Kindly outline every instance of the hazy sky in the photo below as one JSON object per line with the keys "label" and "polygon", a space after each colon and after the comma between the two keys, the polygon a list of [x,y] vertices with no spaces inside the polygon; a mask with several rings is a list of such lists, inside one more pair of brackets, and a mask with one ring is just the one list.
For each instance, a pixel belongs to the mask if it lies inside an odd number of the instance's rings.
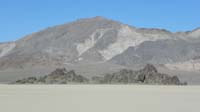
{"label": "hazy sky", "polygon": [[38,31],[47,27],[68,22],[73,21],[79,18],[86,18],[96,16],[103,16],[112,19],[120,21],[124,23],[139,27],[146,27],[163,28],[172,31],[185,31],[194,29],[200,26],[200,0],[0,0],[0,42],[5,41],[15,40],[20,38],[30,33]]}

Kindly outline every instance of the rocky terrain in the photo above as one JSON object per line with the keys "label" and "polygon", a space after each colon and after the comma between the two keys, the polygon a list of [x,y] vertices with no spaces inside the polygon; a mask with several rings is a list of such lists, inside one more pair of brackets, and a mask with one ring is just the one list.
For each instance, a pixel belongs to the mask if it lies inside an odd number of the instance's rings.
{"label": "rocky terrain", "polygon": [[144,68],[138,71],[134,71],[125,69],[123,69],[118,72],[110,74],[107,74],[102,77],[93,77],[93,79],[94,83],[103,84],[145,84],[162,85],[185,85],[188,83],[181,83],[178,77],[176,76],[170,76],[166,74],[160,73],[159,74],[157,70],[153,65],[147,64]]}
{"label": "rocky terrain", "polygon": [[12,84],[142,84],[161,85],[185,85],[188,83],[182,83],[177,76],[170,76],[166,74],[158,73],[157,69],[152,65],[148,64],[144,68],[138,71],[134,71],[126,69],[123,69],[118,72],[110,74],[106,74],[102,76],[95,76],[90,79],[90,80],[83,76],[79,75],[78,75],[72,70],[73,71],[68,71],[65,69],[57,69],[53,72],[50,74],[46,76],[37,78],[35,77],[30,77],[20,80],[18,80]]}
{"label": "rocky terrain", "polygon": [[79,75],[77,75],[73,70],[69,71],[68,71],[64,68],[62,69],[57,69],[50,74],[42,77],[37,78],[35,77],[30,77],[14,82],[15,85],[15,83],[18,84],[74,84],[79,83],[77,84],[82,83],[80,84],[84,83],[88,83],[89,81],[88,79],[83,76]]}
{"label": "rocky terrain", "polygon": [[31,68],[37,66],[51,65],[52,66],[62,66],[71,64],[75,64],[100,63],[107,62],[124,66],[144,65],[148,63],[157,64],[169,64],[171,65],[182,62],[187,62],[192,59],[200,56],[200,29],[196,29],[192,31],[185,32],[181,32],[173,33],[169,31],[161,29],[153,29],[138,28],[134,27],[115,21],[101,17],[93,17],[95,18],[81,19],[74,22],[56,26],[47,28],[43,30],[26,36],[21,39],[14,42],[0,44],[0,69],[17,68]]}
{"label": "rocky terrain", "polygon": [[[35,77],[35,73],[31,71],[35,70],[39,72],[37,76],[39,75],[43,76],[45,70],[48,75],[50,70],[54,70],[57,68],[69,68],[74,70],[85,77],[89,76],[89,78],[102,74],[117,72],[122,69],[131,69],[135,70],[144,66],[148,63],[155,65],[158,69],[162,69],[167,74],[171,74],[176,75],[191,84],[196,83],[194,84],[200,83],[200,62],[198,57],[200,57],[200,28],[191,31],[183,32],[172,32],[162,29],[148,28],[137,28],[120,22],[97,16],[93,18],[80,19],[73,22],[55,26],[33,33],[13,42],[3,43],[0,44],[0,84],[9,81],[14,81],[18,76],[23,77],[28,71],[28,76]],[[188,74],[182,75],[183,72]]]}

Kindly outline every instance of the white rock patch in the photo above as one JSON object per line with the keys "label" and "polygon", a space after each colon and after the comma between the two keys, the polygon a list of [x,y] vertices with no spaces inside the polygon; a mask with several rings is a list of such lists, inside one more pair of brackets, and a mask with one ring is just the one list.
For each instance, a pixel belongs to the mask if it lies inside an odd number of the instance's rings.
{"label": "white rock patch", "polygon": [[[86,39],[83,43],[80,43],[76,44],[77,50],[79,54],[79,56],[85,52],[89,49],[93,47],[97,42],[100,38],[102,38],[105,33],[106,32],[110,29],[100,29],[96,30],[91,36],[90,34],[90,37]],[[98,32],[100,34],[95,40],[95,36]]]}
{"label": "white rock patch", "polygon": [[196,39],[200,38],[200,29],[199,29],[195,31],[194,31],[189,34],[189,36],[195,39]]}
{"label": "white rock patch", "polygon": [[117,41],[114,43],[108,46],[106,49],[99,51],[106,61],[107,60],[108,60],[117,55],[120,54],[130,47],[135,47],[139,45],[145,41],[155,41],[161,39],[167,39],[168,37],[152,34],[144,35],[140,33],[137,32],[133,29],[128,26],[124,25],[122,25],[120,30],[118,32]]}
{"label": "white rock patch", "polygon": [[0,57],[2,57],[6,55],[14,48],[15,48],[16,44],[15,46],[15,43],[8,43],[0,45]]}

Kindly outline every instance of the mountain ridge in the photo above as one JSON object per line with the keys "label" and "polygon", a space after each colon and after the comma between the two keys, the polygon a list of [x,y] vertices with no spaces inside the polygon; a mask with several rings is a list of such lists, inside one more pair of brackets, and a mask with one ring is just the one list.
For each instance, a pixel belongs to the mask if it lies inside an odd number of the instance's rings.
{"label": "mountain ridge", "polygon": [[[195,57],[200,57],[200,37],[199,28],[196,29],[189,32],[183,32],[175,33],[164,29],[150,28],[138,28],[116,21],[102,17],[95,17],[93,18],[80,19],[73,22],[55,26],[33,33],[13,42],[0,44],[0,70],[13,69],[31,69],[37,67],[48,67],[57,68],[69,66],[75,66],[84,65],[85,69],[92,64],[96,66],[103,66],[109,63],[110,67],[108,71],[115,69],[116,65],[133,68],[137,66],[143,66],[148,63],[154,64],[155,66],[164,65],[167,69],[176,68],[177,64],[187,62]],[[184,71],[184,68],[179,69]],[[194,71],[194,68],[189,70]],[[97,68],[101,70],[101,67]]]}
{"label": "mountain ridge", "polygon": [[[146,41],[153,41],[169,39],[179,39],[179,35],[164,29],[150,28],[139,28],[133,27],[129,25],[123,24],[120,22],[105,18],[106,17],[96,16],[97,17],[89,18],[79,19],[73,22],[62,25],[56,25],[58,26],[48,28],[32,34],[26,36],[14,42],[16,44],[16,48],[21,47],[29,47],[28,52],[43,48],[49,46],[56,46],[52,48],[47,48],[46,51],[41,52],[46,52],[50,53],[55,51],[59,53],[56,49],[57,46],[53,43],[59,44],[64,42],[62,41],[72,41],[66,44],[74,43],[74,45],[70,45],[67,47],[72,47],[74,50],[64,51],[60,52],[73,52],[69,57],[76,57],[76,59],[69,59],[68,61],[75,62],[73,61],[82,60],[85,56],[86,58],[89,56],[94,59],[102,61],[106,61],[111,59],[124,51],[130,47],[137,46]],[[102,38],[105,33],[109,33],[110,37]],[[99,55],[99,58],[91,55],[88,51],[90,51],[94,54]],[[105,42],[111,38],[111,43]],[[92,49],[93,47],[97,47],[98,51]],[[88,28],[93,26],[95,28],[91,28],[91,32]],[[108,49],[102,48],[105,44],[107,48]],[[198,28],[190,32],[198,31]],[[75,33],[79,33],[79,35],[75,35]],[[60,41],[56,42],[60,37]],[[50,41],[48,43],[42,41]],[[27,45],[32,43],[34,45]],[[41,44],[48,44],[45,46]],[[89,31],[92,33],[87,33]],[[68,32],[70,33],[68,37]],[[91,38],[88,38],[88,34],[89,36]],[[119,38],[116,40],[117,36]],[[78,57],[82,55],[83,57]],[[81,28],[80,30],[77,28]],[[188,37],[184,37],[184,39],[186,38]],[[61,47],[65,47],[64,45]],[[112,36],[117,35],[114,37]],[[57,49],[60,50],[60,48]],[[81,36],[84,35],[86,36]]]}

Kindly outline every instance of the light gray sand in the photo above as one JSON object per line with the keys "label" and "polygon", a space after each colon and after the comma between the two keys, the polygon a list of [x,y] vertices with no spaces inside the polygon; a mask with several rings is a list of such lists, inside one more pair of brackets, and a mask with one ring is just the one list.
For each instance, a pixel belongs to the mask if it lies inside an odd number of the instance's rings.
{"label": "light gray sand", "polygon": [[85,85],[73,85],[63,86],[59,85],[49,86],[43,86],[39,85],[33,86],[29,85],[24,86],[20,85],[0,85],[0,111],[3,112],[192,112],[200,110],[199,106],[200,102],[200,86],[141,86],[119,85]]}

